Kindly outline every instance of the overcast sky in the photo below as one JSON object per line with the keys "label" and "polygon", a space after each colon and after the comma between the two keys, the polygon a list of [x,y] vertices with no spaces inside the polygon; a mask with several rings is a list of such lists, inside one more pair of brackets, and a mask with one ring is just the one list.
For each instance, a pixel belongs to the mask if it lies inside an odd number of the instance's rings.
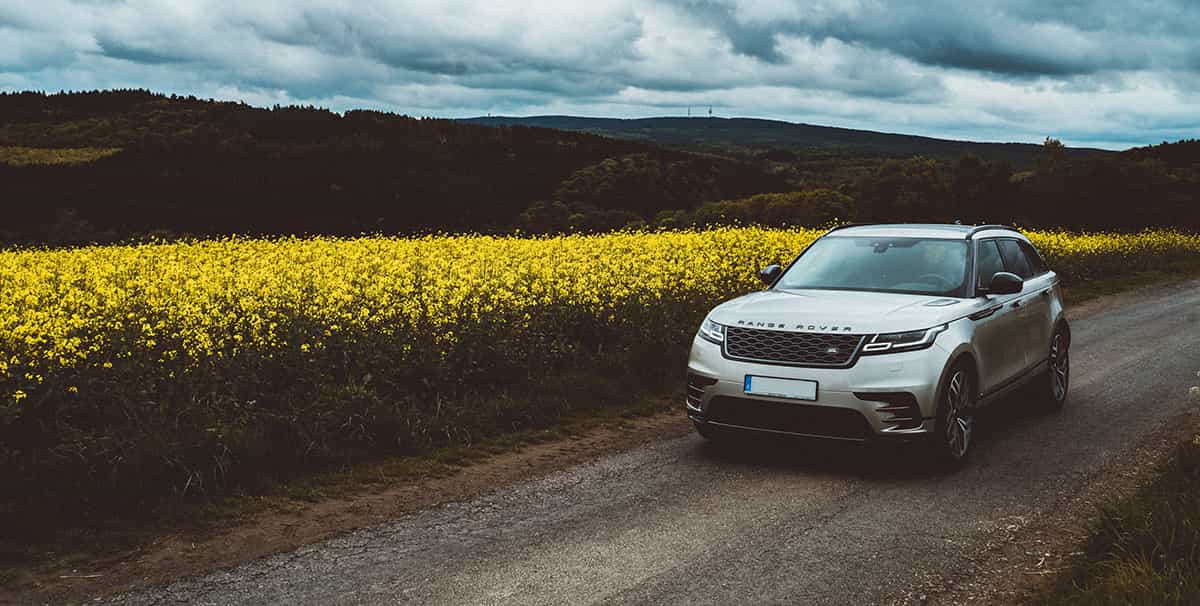
{"label": "overcast sky", "polygon": [[441,1],[257,0],[215,1],[0,0],[0,90],[74,90],[121,87],[244,101],[256,105],[303,103],[344,110],[363,106],[422,116],[569,114],[620,117],[684,115],[688,107],[722,116],[747,116],[962,139],[1036,142],[1053,135],[1070,144],[1117,148],[1200,136],[1200,3],[1195,0],[1021,0],[937,2],[726,0]]}

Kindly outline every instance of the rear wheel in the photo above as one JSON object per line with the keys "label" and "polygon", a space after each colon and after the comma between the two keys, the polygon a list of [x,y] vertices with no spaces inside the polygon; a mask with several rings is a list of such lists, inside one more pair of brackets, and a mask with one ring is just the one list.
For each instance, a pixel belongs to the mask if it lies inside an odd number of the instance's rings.
{"label": "rear wheel", "polygon": [[974,378],[969,366],[964,363],[958,363],[952,368],[939,392],[940,398],[936,414],[935,430],[931,437],[931,445],[935,456],[939,461],[954,466],[961,465],[966,459],[971,449],[974,430],[974,411],[975,399]]}
{"label": "rear wheel", "polygon": [[1052,338],[1048,358],[1048,367],[1038,386],[1041,395],[1051,409],[1056,410],[1061,410],[1066,402],[1069,388],[1070,370],[1069,347],[1070,343],[1069,335],[1064,328],[1060,327],[1055,330]]}

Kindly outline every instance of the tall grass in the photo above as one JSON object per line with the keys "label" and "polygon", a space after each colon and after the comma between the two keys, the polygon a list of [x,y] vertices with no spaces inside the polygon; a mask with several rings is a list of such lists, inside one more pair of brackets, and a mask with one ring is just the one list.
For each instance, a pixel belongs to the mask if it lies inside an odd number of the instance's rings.
{"label": "tall grass", "polygon": [[1200,438],[1180,446],[1154,479],[1133,494],[1105,508],[1087,543],[1083,557],[1031,601],[1036,604],[1089,605],[1181,605],[1200,604]]}

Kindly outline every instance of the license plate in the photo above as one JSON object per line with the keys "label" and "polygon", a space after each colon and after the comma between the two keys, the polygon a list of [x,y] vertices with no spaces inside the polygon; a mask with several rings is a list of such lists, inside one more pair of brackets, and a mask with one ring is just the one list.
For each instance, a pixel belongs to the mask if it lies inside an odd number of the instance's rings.
{"label": "license plate", "polygon": [[746,375],[744,381],[744,392],[748,394],[816,401],[817,397],[818,384],[816,381],[789,379]]}

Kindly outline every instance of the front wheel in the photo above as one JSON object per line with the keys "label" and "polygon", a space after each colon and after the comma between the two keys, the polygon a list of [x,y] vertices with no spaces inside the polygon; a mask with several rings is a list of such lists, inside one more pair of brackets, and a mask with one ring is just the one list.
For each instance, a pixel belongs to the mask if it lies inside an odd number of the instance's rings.
{"label": "front wheel", "polygon": [[1068,333],[1061,327],[1057,327],[1053,335],[1048,356],[1048,367],[1046,372],[1039,382],[1039,389],[1043,398],[1052,410],[1061,410],[1066,402],[1069,388],[1070,368],[1069,349],[1070,341]]}
{"label": "front wheel", "polygon": [[965,461],[970,451],[974,430],[974,417],[975,393],[972,373],[966,364],[961,363],[955,365],[949,373],[940,391],[940,398],[936,414],[935,430],[931,437],[931,445],[935,456],[939,461],[954,466],[959,466]]}

